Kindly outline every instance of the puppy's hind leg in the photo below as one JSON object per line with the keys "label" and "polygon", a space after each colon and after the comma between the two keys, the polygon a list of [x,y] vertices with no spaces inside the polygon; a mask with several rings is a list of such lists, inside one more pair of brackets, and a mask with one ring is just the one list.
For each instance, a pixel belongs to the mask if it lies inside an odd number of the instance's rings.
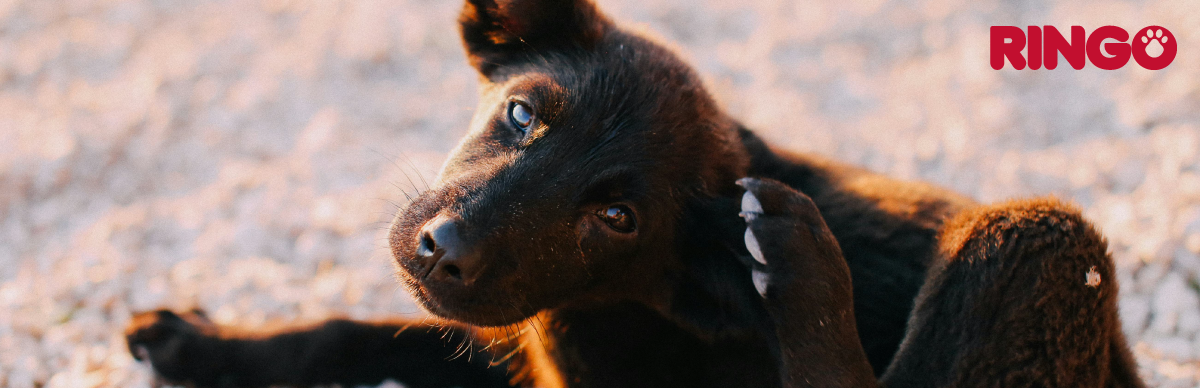
{"label": "puppy's hind leg", "polygon": [[948,221],[940,235],[940,258],[932,265],[911,317],[907,336],[882,381],[887,387],[1143,387],[1120,327],[1114,267],[1103,238],[1074,208],[1051,199],[1012,202],[969,210]]}

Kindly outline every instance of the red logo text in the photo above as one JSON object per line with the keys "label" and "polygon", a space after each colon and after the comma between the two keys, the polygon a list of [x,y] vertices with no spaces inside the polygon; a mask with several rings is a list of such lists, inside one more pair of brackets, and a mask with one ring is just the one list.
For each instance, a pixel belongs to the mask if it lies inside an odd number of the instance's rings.
{"label": "red logo text", "polygon": [[1060,55],[1073,69],[1082,69],[1089,60],[1096,67],[1107,70],[1114,70],[1125,66],[1131,57],[1142,67],[1149,70],[1159,70],[1169,65],[1176,56],[1178,44],[1173,34],[1162,26],[1151,26],[1143,28],[1131,37],[1126,30],[1115,26],[1105,26],[1097,28],[1088,36],[1082,26],[1070,26],[1068,37],[1053,26],[1028,26],[1027,30],[1015,26],[992,26],[990,30],[990,63],[992,68],[998,70],[1003,69],[1006,57],[1014,69],[1021,70],[1027,67],[1034,70],[1044,67],[1049,70],[1057,69]]}

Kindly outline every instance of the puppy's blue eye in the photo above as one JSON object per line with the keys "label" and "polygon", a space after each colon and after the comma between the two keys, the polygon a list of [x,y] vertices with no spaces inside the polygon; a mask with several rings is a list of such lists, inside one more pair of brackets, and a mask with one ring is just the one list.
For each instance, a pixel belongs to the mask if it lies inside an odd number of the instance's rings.
{"label": "puppy's blue eye", "polygon": [[509,111],[509,118],[511,123],[523,132],[527,132],[534,119],[534,116],[531,108],[523,102],[517,101],[510,102]]}

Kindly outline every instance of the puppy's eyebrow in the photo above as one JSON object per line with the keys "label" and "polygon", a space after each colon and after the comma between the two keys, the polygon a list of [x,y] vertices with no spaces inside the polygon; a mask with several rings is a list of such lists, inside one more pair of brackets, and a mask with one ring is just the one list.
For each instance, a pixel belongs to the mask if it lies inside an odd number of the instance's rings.
{"label": "puppy's eyebrow", "polygon": [[590,202],[604,202],[624,198],[635,197],[642,192],[643,187],[639,172],[627,167],[619,167],[600,172],[581,187],[584,189],[578,193],[575,201],[580,204]]}
{"label": "puppy's eyebrow", "polygon": [[522,143],[526,147],[536,140],[544,137],[551,126],[565,110],[567,105],[566,98],[568,94],[566,89],[556,83],[544,80],[538,80],[515,88],[512,94],[524,95],[532,103],[537,119],[536,127],[530,129],[530,133]]}
{"label": "puppy's eyebrow", "polygon": [[629,121],[627,117],[616,115],[611,115],[602,120],[599,126],[602,132],[602,137],[591,146],[587,151],[587,156],[584,161],[584,165],[588,165],[597,157],[598,157],[605,148],[616,139],[623,128],[628,125]]}
{"label": "puppy's eyebrow", "polygon": [[557,83],[550,82],[534,85],[530,90],[530,95],[535,99],[538,104],[538,111],[543,117],[543,121],[549,122],[556,120],[566,107],[566,102],[570,94],[568,90]]}

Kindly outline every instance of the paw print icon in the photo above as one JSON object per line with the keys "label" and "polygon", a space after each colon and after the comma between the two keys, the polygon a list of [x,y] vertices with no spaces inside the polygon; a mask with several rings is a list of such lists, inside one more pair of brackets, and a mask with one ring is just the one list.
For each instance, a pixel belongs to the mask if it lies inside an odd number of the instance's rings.
{"label": "paw print icon", "polygon": [[1177,53],[1178,45],[1174,35],[1166,28],[1159,26],[1149,26],[1137,32],[1132,41],[1132,55],[1139,65],[1149,70],[1158,70],[1164,68],[1172,62]]}
{"label": "paw print icon", "polygon": [[1163,44],[1169,42],[1169,36],[1163,36],[1163,29],[1156,29],[1158,30],[1148,31],[1141,38],[1142,43],[1147,45],[1145,50],[1148,55],[1152,57],[1159,57],[1165,51]]}

